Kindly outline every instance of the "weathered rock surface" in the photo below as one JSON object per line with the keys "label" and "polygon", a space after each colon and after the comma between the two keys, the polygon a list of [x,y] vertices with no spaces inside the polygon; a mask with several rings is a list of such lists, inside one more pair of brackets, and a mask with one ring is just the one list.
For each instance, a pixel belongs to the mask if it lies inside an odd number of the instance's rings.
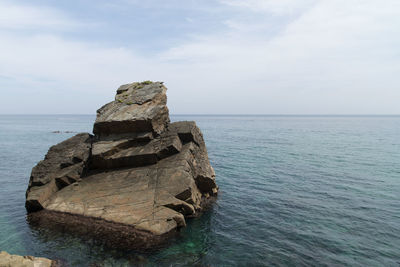
{"label": "weathered rock surface", "polygon": [[57,262],[44,258],[30,256],[26,256],[12,255],[4,251],[0,251],[0,267],[53,267],[58,266]]}
{"label": "weathered rock surface", "polygon": [[169,118],[168,109],[166,105],[167,100],[166,93],[167,88],[161,83],[143,82],[145,83],[135,83],[123,85],[117,90],[117,94],[114,101],[105,105],[97,111],[97,117],[93,131],[95,135],[101,138],[109,135],[126,133],[137,134],[152,132],[150,133],[160,134],[165,129],[169,122]]}
{"label": "weathered rock surface", "polygon": [[28,211],[35,211],[43,209],[44,202],[54,193],[60,189],[77,181],[84,175],[87,169],[87,165],[91,150],[92,136],[86,133],[81,133],[65,141],[50,148],[44,160],[40,161],[32,170],[27,193],[26,207]]}
{"label": "weathered rock surface", "polygon": [[198,215],[207,203],[216,196],[218,189],[215,180],[215,173],[209,162],[206,148],[201,131],[194,122],[181,122],[169,123],[169,117],[166,105],[166,87],[161,83],[146,82],[123,85],[117,91],[116,100],[99,109],[94,127],[94,136],[87,134],[79,134],[51,148],[43,161],[33,168],[27,194],[26,207],[32,222],[48,226],[55,225],[65,229],[93,236],[113,245],[136,248],[149,248],[160,243],[181,227],[186,226],[186,218]]}

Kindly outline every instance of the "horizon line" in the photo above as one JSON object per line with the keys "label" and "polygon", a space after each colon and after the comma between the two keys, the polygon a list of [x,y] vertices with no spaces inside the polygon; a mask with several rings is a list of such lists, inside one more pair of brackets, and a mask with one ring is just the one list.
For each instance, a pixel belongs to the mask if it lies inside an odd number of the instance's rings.
{"label": "horizon line", "polygon": [[[180,114],[168,114],[171,116],[279,116],[333,116],[389,116],[400,116],[400,114],[305,114],[268,114],[234,114],[224,113],[220,114],[216,113],[205,114],[199,113],[189,114],[191,113],[184,113]],[[55,114],[47,113],[33,113],[29,114],[23,113],[0,113],[0,116],[96,116],[96,114],[82,113],[53,113]]]}

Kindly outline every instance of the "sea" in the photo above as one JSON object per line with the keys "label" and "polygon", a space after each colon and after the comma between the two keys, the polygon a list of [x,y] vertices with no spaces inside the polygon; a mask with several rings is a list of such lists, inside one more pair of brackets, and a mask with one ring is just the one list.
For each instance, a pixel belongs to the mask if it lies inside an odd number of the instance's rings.
{"label": "sea", "polygon": [[0,115],[0,249],[14,254],[29,255],[59,259],[70,266],[400,266],[400,116],[291,116],[235,115],[171,115],[171,121],[194,120],[202,130],[220,191],[216,203],[200,217],[188,220],[188,225],[165,247],[152,252],[115,250],[104,246],[96,241],[62,232],[56,232],[31,226],[27,222],[24,204],[26,191],[32,167],[42,159],[50,147],[80,132],[91,132],[95,115]]}

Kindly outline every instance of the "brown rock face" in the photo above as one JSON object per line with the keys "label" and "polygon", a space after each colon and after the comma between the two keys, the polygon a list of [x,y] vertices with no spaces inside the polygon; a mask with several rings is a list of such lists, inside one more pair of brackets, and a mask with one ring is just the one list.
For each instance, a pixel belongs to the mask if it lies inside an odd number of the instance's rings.
{"label": "brown rock face", "polygon": [[4,251],[0,251],[0,267],[15,267],[19,266],[28,267],[55,267],[60,265],[55,261],[49,260],[49,259],[30,256],[26,256],[12,255]]}
{"label": "brown rock face", "polygon": [[167,100],[166,93],[167,88],[161,83],[143,82],[145,83],[134,83],[120,86],[114,101],[105,105],[97,111],[97,117],[93,131],[97,137],[102,138],[110,135],[126,133],[139,135],[145,133],[150,133],[159,134],[165,130],[169,122],[169,113],[166,104]]}
{"label": "brown rock face", "polygon": [[50,148],[44,160],[40,161],[32,170],[32,171],[26,196],[26,207],[28,212],[41,210],[44,206],[44,204],[52,194],[66,186],[78,181],[84,176],[88,168],[87,167],[91,150],[93,136],[86,133],[81,133],[60,143]]}
{"label": "brown rock face", "polygon": [[94,127],[94,136],[87,134],[79,134],[51,148],[43,161],[33,168],[27,193],[26,207],[32,222],[48,226],[55,225],[72,231],[102,239],[108,244],[134,248],[149,248],[157,245],[178,229],[186,225],[185,218],[195,216],[204,208],[204,204],[216,196],[218,189],[215,180],[215,173],[209,162],[206,148],[201,131],[194,122],[183,122],[169,123],[169,117],[166,105],[166,87],[161,83],[146,82],[123,85],[117,91],[116,100],[99,109]]}

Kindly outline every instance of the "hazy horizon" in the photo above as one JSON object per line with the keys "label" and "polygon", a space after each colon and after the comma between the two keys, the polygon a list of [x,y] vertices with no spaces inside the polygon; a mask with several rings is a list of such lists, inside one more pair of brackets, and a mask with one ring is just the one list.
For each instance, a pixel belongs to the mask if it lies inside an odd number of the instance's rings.
{"label": "hazy horizon", "polygon": [[[171,114],[170,112],[169,116],[231,116],[240,116],[249,117],[253,116],[258,117],[256,116],[277,117],[399,117],[400,114],[230,114],[226,113],[216,114],[188,114],[190,113],[184,114]],[[7,114],[8,113],[4,113],[0,115],[1,116],[96,116],[96,113],[90,114],[83,114],[75,113],[70,114],[66,113],[42,114],[38,113],[26,114],[11,113]]]}
{"label": "hazy horizon", "polygon": [[168,89],[168,105],[171,114],[248,115],[396,115],[400,114],[400,12],[400,1],[347,0],[202,0],[140,1],[136,0],[96,1],[95,5],[89,1],[62,1],[40,0],[33,2],[25,0],[7,1],[0,0],[0,110],[0,114],[94,114],[98,108],[114,99],[115,91],[121,84],[145,80],[164,81]]}

